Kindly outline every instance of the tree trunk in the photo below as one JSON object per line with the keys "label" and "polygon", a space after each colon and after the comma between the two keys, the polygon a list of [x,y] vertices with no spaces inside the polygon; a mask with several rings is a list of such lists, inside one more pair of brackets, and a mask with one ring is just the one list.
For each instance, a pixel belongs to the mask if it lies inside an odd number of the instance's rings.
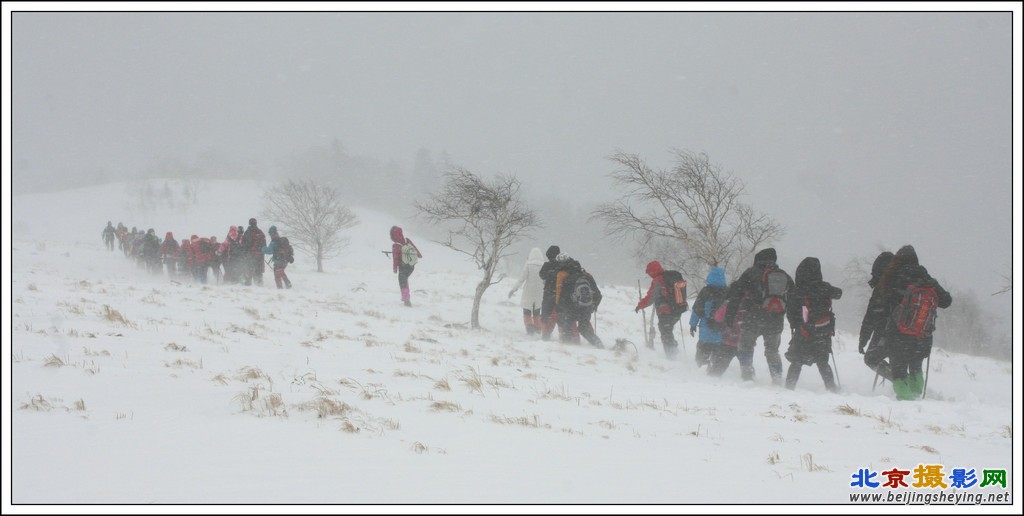
{"label": "tree trunk", "polygon": [[471,317],[471,327],[474,329],[480,329],[479,318],[479,310],[482,298],[483,295],[489,286],[489,279],[486,278],[476,285],[474,300]]}
{"label": "tree trunk", "polygon": [[316,256],[317,268],[317,272],[323,272],[322,261],[323,263],[323,254],[324,254],[322,246],[318,245],[317,247]]}

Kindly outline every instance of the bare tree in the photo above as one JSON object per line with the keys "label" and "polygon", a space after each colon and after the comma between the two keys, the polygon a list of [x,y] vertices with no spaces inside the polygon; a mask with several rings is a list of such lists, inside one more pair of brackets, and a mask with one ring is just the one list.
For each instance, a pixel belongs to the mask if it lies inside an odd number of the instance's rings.
{"label": "bare tree", "polygon": [[355,226],[359,222],[357,216],[341,203],[338,193],[333,187],[325,186],[309,180],[301,181],[290,180],[269,189],[264,194],[266,204],[261,217],[276,221],[289,233],[291,242],[303,252],[315,258],[318,272],[323,272],[323,260],[333,256],[348,244],[348,238],[341,235],[341,231]]}
{"label": "bare tree", "polygon": [[530,209],[520,197],[520,182],[513,176],[500,176],[489,182],[460,167],[452,167],[451,171],[444,175],[444,182],[436,193],[432,194],[427,202],[417,202],[416,207],[430,222],[454,225],[454,229],[449,229],[447,241],[438,242],[447,247],[471,257],[479,270],[483,271],[483,277],[476,286],[470,325],[475,329],[479,328],[479,309],[482,297],[488,288],[502,279],[493,280],[496,268],[510,246],[534,228],[540,226],[534,210]]}
{"label": "bare tree", "polygon": [[994,296],[1011,292],[1013,287],[1012,282],[1012,276],[1009,272],[1005,274],[1001,274],[1004,286],[999,290],[990,295]]}
{"label": "bare tree", "polygon": [[633,236],[639,243],[639,254],[648,256],[655,250],[673,268],[680,270],[686,277],[703,278],[709,265],[724,267],[731,277],[737,277],[760,247],[775,241],[784,233],[782,226],[772,219],[740,201],[746,187],[741,180],[721,170],[719,166],[711,163],[706,154],[674,150],[676,163],[670,171],[654,170],[638,155],[619,152],[608,158],[622,167],[611,175],[622,196],[619,200],[602,204],[592,213],[591,218],[605,222],[607,234],[621,239]]}

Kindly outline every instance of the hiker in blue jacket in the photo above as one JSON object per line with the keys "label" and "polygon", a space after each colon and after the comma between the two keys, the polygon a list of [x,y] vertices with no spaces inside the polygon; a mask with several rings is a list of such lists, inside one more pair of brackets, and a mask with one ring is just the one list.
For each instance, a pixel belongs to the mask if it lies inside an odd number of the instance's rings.
{"label": "hiker in blue jacket", "polygon": [[698,367],[710,364],[711,357],[716,347],[722,344],[722,337],[721,332],[712,330],[708,325],[708,321],[725,300],[728,293],[724,269],[717,267],[712,267],[706,276],[706,284],[699,292],[693,306],[689,323],[691,336],[694,336],[699,328],[699,336],[695,359]]}

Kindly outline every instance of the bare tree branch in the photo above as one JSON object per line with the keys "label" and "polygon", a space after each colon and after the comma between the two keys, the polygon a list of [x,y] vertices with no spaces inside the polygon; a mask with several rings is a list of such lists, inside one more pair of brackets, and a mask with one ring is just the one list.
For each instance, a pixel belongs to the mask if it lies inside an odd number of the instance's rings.
{"label": "bare tree branch", "polygon": [[638,253],[659,257],[670,266],[679,270],[687,277],[704,278],[708,266],[722,266],[732,277],[736,277],[757,250],[779,238],[785,231],[777,222],[740,201],[745,187],[741,180],[721,171],[720,167],[711,163],[706,154],[674,150],[676,164],[669,171],[653,170],[637,155],[619,151],[608,158],[622,167],[611,174],[617,189],[623,193],[621,199],[600,205],[591,215],[590,220],[604,221],[606,233],[620,241],[629,238],[638,243]]}

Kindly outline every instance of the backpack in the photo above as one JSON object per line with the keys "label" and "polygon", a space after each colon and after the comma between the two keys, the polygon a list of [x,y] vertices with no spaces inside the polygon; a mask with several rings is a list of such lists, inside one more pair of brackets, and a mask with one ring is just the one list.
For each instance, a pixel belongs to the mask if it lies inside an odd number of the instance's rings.
{"label": "backpack", "polygon": [[719,333],[723,332],[726,328],[725,321],[728,308],[728,300],[724,300],[712,313],[708,315],[706,324],[709,329],[714,332]]}
{"label": "backpack", "polygon": [[925,286],[909,285],[904,291],[900,301],[893,310],[893,322],[900,333],[922,339],[931,335],[935,327],[935,321],[938,304],[938,293],[933,287]]}
{"label": "backpack", "polygon": [[578,273],[567,279],[567,283],[572,286],[569,297],[574,307],[582,311],[596,309],[600,299],[596,286],[591,275],[584,273]]}
{"label": "backpack", "polygon": [[832,305],[832,300],[827,297],[805,295],[801,311],[802,315],[802,323],[800,329],[801,336],[808,337],[830,337],[834,335],[835,323],[835,316],[831,309]]}
{"label": "backpack", "polygon": [[214,253],[214,249],[212,243],[207,239],[200,239],[199,242],[199,249],[203,254],[210,255]]}
{"label": "backpack", "polygon": [[288,263],[294,263],[294,256],[293,249],[287,237],[280,237],[278,240],[275,259],[276,257]]}
{"label": "backpack", "polygon": [[762,301],[761,306],[764,312],[781,314],[785,312],[785,297],[791,280],[788,274],[776,267],[766,267],[762,274],[761,287]]}
{"label": "backpack", "polygon": [[[706,296],[703,301],[703,306],[695,305],[694,311],[698,313],[701,318],[705,319],[706,323],[711,330],[715,332],[720,332],[720,329],[711,328],[711,322],[715,314],[727,300],[728,289],[724,288],[719,288],[705,287],[709,293]],[[701,299],[700,293],[697,299]]]}
{"label": "backpack", "polygon": [[411,266],[415,266],[418,260],[418,253],[416,249],[412,244],[407,242],[401,246],[401,260],[403,264]]}
{"label": "backpack", "polygon": [[672,314],[677,315],[684,313],[688,310],[687,292],[687,283],[683,278],[680,272],[672,270],[668,270],[663,272],[668,304]]}

